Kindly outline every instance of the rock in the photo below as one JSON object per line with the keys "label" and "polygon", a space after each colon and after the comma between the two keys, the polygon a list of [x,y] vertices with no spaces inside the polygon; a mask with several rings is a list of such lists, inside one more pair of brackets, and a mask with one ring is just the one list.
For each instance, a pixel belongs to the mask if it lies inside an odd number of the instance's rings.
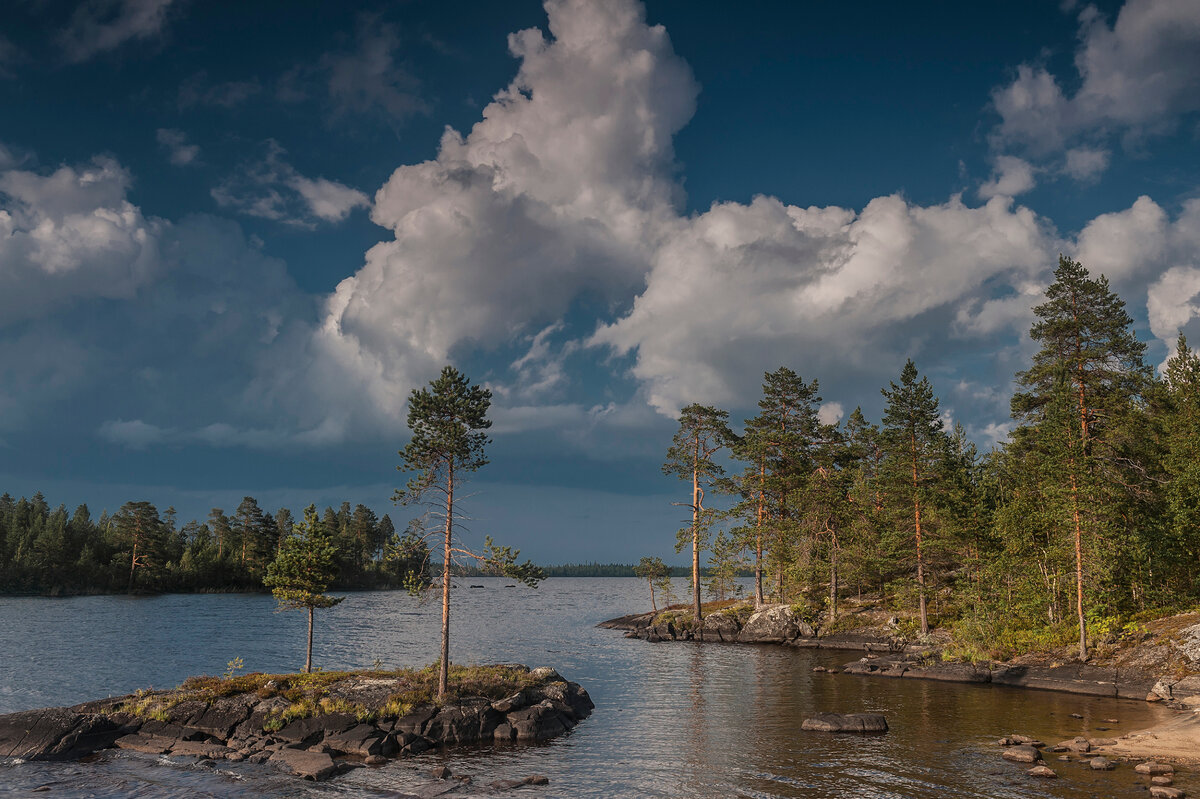
{"label": "rock", "polygon": [[371,766],[387,764],[389,758],[379,755],[369,755],[364,759],[364,763]]}
{"label": "rock", "polygon": [[1145,701],[1150,702],[1156,702],[1163,701],[1163,697],[1153,692],[1151,692],[1146,695]]}
{"label": "rock", "polygon": [[527,699],[524,691],[520,691],[507,698],[493,702],[491,705],[492,709],[502,714],[506,714],[514,710],[520,709],[526,705]]}
{"label": "rock", "polygon": [[1150,778],[1153,785],[1158,785],[1169,786],[1173,784],[1173,777],[1166,775],[1157,775]]}
{"label": "rock", "polygon": [[889,728],[885,718],[882,714],[872,713],[853,713],[849,714],[821,713],[803,720],[801,730],[831,732],[878,733],[887,732]]}
{"label": "rock", "polygon": [[1076,713],[1073,713],[1069,714],[1071,718],[1077,719],[1081,719],[1084,717],[1080,714]]}
{"label": "rock", "polygon": [[1071,740],[1060,742],[1054,749],[1061,751],[1071,751],[1079,753],[1086,753],[1091,751],[1091,743],[1085,738],[1077,737]]}
{"label": "rock", "polygon": [[1173,692],[1172,688],[1175,682],[1172,680],[1158,680],[1151,690],[1151,694],[1156,695],[1164,700],[1169,700],[1173,698]]}
{"label": "rock", "polygon": [[1057,759],[1064,762],[1069,762],[1071,759],[1069,755],[1059,755]]}
{"label": "rock", "polygon": [[363,757],[392,754],[399,749],[394,739],[378,728],[369,724],[359,724],[351,729],[325,737],[320,745],[328,751]]}
{"label": "rock", "polygon": [[487,787],[493,790],[499,791],[510,790],[520,787],[523,787],[526,783],[522,780],[510,779],[508,780],[499,780],[489,783]]}
{"label": "rock", "polygon": [[822,673],[826,672],[826,667],[818,665],[812,668],[812,672],[817,673]]}
{"label": "rock", "polygon": [[453,776],[451,770],[445,764],[432,769],[430,773],[435,779],[444,780],[448,779]]}
{"label": "rock", "polygon": [[357,719],[352,715],[344,713],[333,713],[294,720],[272,735],[288,743],[309,745],[320,742],[326,735],[336,735],[358,725]]}
{"label": "rock", "polygon": [[1028,770],[1027,775],[1032,776],[1046,778],[1056,778],[1057,774],[1053,770],[1046,766],[1042,765],[1038,765]]}
{"label": "rock", "polygon": [[179,756],[188,756],[206,758],[225,758],[234,752],[223,745],[197,741],[175,741],[171,747],[169,754]]}
{"label": "rock", "polygon": [[336,767],[330,755],[321,753],[316,753],[295,749],[284,748],[276,751],[270,756],[269,761],[277,764],[294,774],[303,778],[313,780],[321,780],[335,773]]}
{"label": "rock", "polygon": [[1175,645],[1183,655],[1193,662],[1200,662],[1200,623],[1188,627],[1183,629],[1179,632],[1179,640]]}
{"label": "rock", "polygon": [[115,740],[132,731],[133,727],[127,727],[115,720],[101,716],[77,713],[65,708],[27,711],[0,717],[0,758],[19,758],[27,760],[65,760],[76,759],[111,745]]}
{"label": "rock", "polygon": [[164,737],[134,733],[117,739],[114,744],[117,748],[151,754],[166,754],[177,741]]}
{"label": "rock", "polygon": [[491,738],[495,727],[505,718],[491,707],[491,703],[485,699],[463,700],[459,705],[449,705],[439,710],[426,726],[423,735],[439,742],[454,744],[469,743]]}
{"label": "rock", "polygon": [[1090,759],[1089,764],[1090,768],[1094,770],[1111,770],[1116,767],[1113,762],[1103,757],[1098,757]]}
{"label": "rock", "polygon": [[1034,763],[1041,759],[1040,754],[1036,748],[1028,745],[1019,745],[1008,748],[1004,751],[1002,756],[1006,759],[1014,762],[1029,763]]}
{"label": "rock", "polygon": [[1157,775],[1169,775],[1174,773],[1174,769],[1171,765],[1152,761],[1146,761],[1135,766],[1134,771],[1138,773],[1152,776]]}
{"label": "rock", "polygon": [[1108,724],[1116,725],[1120,723],[1118,719],[1112,718],[1104,719],[1103,718],[1102,722]]}
{"label": "rock", "polygon": [[744,643],[784,643],[800,637],[812,638],[815,634],[811,626],[798,618],[790,606],[785,604],[767,606],[752,614],[737,636],[737,641]]}
{"label": "rock", "polygon": [[1089,739],[1089,743],[1094,747],[1100,747],[1111,746],[1117,743],[1117,740],[1112,738],[1095,738],[1093,739]]}
{"label": "rock", "polygon": [[541,775],[533,775],[526,777],[523,781],[525,785],[548,785],[550,781],[549,781],[548,777]]}
{"label": "rock", "polygon": [[507,721],[514,731],[516,740],[529,741],[537,741],[549,739],[558,735],[574,726],[574,721],[568,718],[560,711],[560,707],[566,709],[565,705],[556,706],[552,700],[547,699],[533,706],[508,714]]}
{"label": "rock", "polygon": [[530,675],[535,679],[546,682],[557,681],[562,681],[561,677],[554,669],[547,667],[539,667],[531,670]]}
{"label": "rock", "polygon": [[222,740],[228,739],[235,728],[251,716],[252,706],[243,694],[218,699],[197,714],[187,718],[185,725]]}
{"label": "rock", "polygon": [[1154,799],[1181,799],[1186,796],[1184,791],[1175,787],[1156,785],[1152,785],[1149,790],[1149,795]]}
{"label": "rock", "polygon": [[703,618],[701,633],[702,640],[711,641],[733,642],[739,640],[740,629],[736,618],[723,612],[714,612]]}

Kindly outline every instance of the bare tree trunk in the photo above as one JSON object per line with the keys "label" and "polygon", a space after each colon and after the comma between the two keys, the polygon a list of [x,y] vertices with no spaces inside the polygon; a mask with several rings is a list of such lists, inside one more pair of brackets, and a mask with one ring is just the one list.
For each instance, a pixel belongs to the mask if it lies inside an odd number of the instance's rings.
{"label": "bare tree trunk", "polygon": [[311,673],[312,648],[314,619],[314,609],[311,605],[308,609],[308,628],[307,639],[306,660],[304,669],[305,673]]}
{"label": "bare tree trunk", "polygon": [[926,601],[926,590],[922,546],[922,532],[918,486],[917,455],[916,448],[915,433],[910,433],[910,442],[912,449],[912,467],[914,498],[914,507],[917,563],[917,578],[919,594],[919,609],[922,635],[928,635],[928,623]]}
{"label": "bare tree trunk", "polygon": [[135,572],[137,561],[137,555],[138,539],[135,537],[131,558],[131,566],[127,591],[129,593],[133,592]]}
{"label": "bare tree trunk", "polygon": [[765,507],[764,487],[765,481],[765,460],[761,460],[760,465],[760,487],[757,510],[757,520],[755,550],[755,610],[760,609],[765,604],[763,590],[763,570],[762,566],[763,544],[763,522]]}
{"label": "bare tree trunk", "polygon": [[438,697],[444,697],[448,690],[450,619],[450,592],[451,578],[450,571],[452,536],[454,481],[452,465],[447,471],[447,487],[444,552],[442,604],[442,627],[441,656],[439,676]]}
{"label": "bare tree trunk", "polygon": [[831,537],[830,570],[830,622],[836,621],[838,604],[839,588],[838,561],[838,545],[836,533],[831,526],[829,530]]}
{"label": "bare tree trunk", "polygon": [[657,614],[657,610],[655,598],[654,586],[653,577],[648,580],[649,583],[652,603],[652,609],[655,614]]}
{"label": "bare tree trunk", "polygon": [[694,617],[698,626],[701,621],[700,556],[700,523],[702,495],[699,485],[698,473],[699,459],[699,440],[697,438],[693,474],[693,514],[692,537],[692,570]]}
{"label": "bare tree trunk", "polygon": [[1074,527],[1074,542],[1076,562],[1077,615],[1079,627],[1079,647],[1080,659],[1084,661],[1088,660],[1088,654],[1086,634],[1086,624],[1083,603],[1083,583],[1081,518],[1079,508],[1077,483],[1074,460],[1072,457],[1069,461]]}

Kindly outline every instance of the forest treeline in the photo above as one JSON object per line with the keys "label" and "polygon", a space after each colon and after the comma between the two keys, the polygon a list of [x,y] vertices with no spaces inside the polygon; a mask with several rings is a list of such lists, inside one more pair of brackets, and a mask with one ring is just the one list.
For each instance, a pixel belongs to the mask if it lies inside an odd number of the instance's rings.
{"label": "forest treeline", "polygon": [[[52,509],[41,493],[16,500],[6,493],[0,496],[0,593],[74,594],[78,593],[231,591],[263,589],[263,577],[297,522],[287,507],[270,514],[247,496],[231,515],[215,507],[206,520],[178,524],[174,508],[161,512],[148,501],[127,502],[114,514],[93,518],[86,504],[69,513],[63,504]],[[406,588],[415,580],[428,583],[429,551],[421,532],[411,528],[398,534],[388,514],[379,519],[369,507],[344,503],[336,510],[329,506],[320,517],[320,527],[331,534],[337,553],[337,576],[330,587],[337,589]]]}
{"label": "forest treeline", "polygon": [[1159,378],[1144,361],[1145,345],[1137,340],[1123,302],[1104,277],[1094,278],[1077,262],[1062,257],[1029,333],[1039,348],[1028,368],[1017,374],[1008,442],[981,454],[958,423],[947,429],[935,387],[910,360],[882,392],[886,408],[877,423],[856,409],[834,425],[819,421],[819,385],[784,367],[765,375],[757,414],[733,430],[726,411],[697,403],[683,408],[664,471],[679,476],[689,489],[691,522],[679,532],[678,549],[709,553],[709,589],[718,598],[732,591],[734,573],[749,563],[756,573],[754,599],[791,602],[826,627],[852,623],[837,616],[842,599],[869,595],[906,614],[916,635],[938,626],[951,629],[965,653],[994,656],[1077,641],[1082,658],[1091,644],[1151,616],[1195,605],[1200,598],[1200,361],[1182,338]]}

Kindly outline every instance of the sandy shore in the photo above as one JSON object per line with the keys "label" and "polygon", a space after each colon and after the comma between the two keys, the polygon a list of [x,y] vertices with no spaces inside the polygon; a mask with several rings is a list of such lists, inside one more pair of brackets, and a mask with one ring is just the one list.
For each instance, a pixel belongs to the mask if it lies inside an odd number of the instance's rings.
{"label": "sandy shore", "polygon": [[1148,729],[1136,731],[1122,736],[1113,745],[1096,747],[1094,751],[1108,756],[1129,759],[1152,759],[1185,765],[1200,766],[1200,697],[1191,697],[1185,702],[1193,706],[1193,710]]}

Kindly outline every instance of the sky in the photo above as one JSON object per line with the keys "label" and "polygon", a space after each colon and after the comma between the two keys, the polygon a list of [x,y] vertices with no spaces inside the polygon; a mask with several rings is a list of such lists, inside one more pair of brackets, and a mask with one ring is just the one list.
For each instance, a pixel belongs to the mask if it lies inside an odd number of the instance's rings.
{"label": "sky", "polygon": [[12,0],[0,22],[0,490],[99,511],[144,498],[189,520],[254,495],[265,508],[364,502],[403,526],[415,511],[393,506],[409,394],[451,363],[493,392],[491,461],[469,484],[469,538],[490,534],[540,562],[633,561],[646,553],[681,562],[672,546],[689,488],[659,471],[681,406],[695,401],[728,409],[735,426],[754,413],[763,373],[785,365],[820,383],[826,422],[859,407],[877,420],[883,388],[911,357],[932,382],[946,415],[985,449],[1006,438],[1013,376],[1034,352],[1028,326],[1061,252],[1110,279],[1159,365],[1184,331],[1200,342],[1200,9],[1196,0],[837,4],[672,0],[429,1],[317,4],[180,0]]}

